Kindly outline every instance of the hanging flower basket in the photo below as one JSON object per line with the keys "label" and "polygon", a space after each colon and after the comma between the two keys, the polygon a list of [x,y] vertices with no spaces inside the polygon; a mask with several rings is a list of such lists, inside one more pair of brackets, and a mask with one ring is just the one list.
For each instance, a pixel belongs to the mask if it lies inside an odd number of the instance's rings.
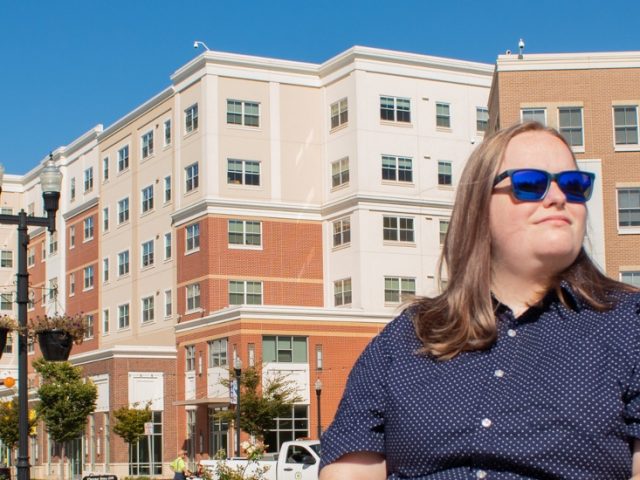
{"label": "hanging flower basket", "polygon": [[16,321],[11,317],[7,315],[2,315],[0,318],[0,359],[2,355],[5,347],[7,343],[7,339],[8,335],[11,331],[17,330],[18,326]]}
{"label": "hanging flower basket", "polygon": [[55,316],[38,316],[30,320],[29,329],[29,333],[32,337],[37,336],[41,351],[45,360],[52,361],[67,361],[74,343],[81,344],[86,330],[86,318],[81,314],[70,316],[65,315]]}

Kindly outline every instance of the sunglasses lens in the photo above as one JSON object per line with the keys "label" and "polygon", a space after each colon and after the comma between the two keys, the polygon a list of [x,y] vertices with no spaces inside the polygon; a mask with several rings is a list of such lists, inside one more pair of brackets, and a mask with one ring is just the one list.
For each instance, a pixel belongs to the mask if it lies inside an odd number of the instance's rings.
{"label": "sunglasses lens", "polygon": [[573,202],[586,202],[591,196],[593,188],[593,177],[587,173],[578,171],[570,171],[568,172],[564,172],[558,175],[557,181],[560,188],[566,196],[568,201]]}
{"label": "sunglasses lens", "polygon": [[544,196],[548,188],[549,182],[549,177],[545,172],[536,170],[516,170],[511,175],[512,188],[514,196],[519,200],[526,201],[534,201],[541,200]]}

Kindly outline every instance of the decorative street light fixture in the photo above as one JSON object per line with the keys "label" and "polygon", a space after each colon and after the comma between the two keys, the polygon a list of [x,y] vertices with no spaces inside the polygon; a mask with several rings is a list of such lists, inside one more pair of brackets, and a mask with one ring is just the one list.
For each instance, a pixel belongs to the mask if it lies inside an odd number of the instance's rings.
{"label": "decorative street light fixture", "polygon": [[235,375],[236,379],[236,434],[236,457],[240,457],[240,421],[241,409],[240,405],[241,397],[241,378],[242,362],[240,358],[236,357],[234,364]]}
{"label": "decorative street light fixture", "polygon": [[317,432],[318,440],[320,440],[322,432],[321,419],[321,394],[323,385],[320,379],[318,378],[315,383],[315,388],[317,399]]}
{"label": "decorative street light fixture", "polygon": [[[49,158],[40,175],[40,180],[45,209],[47,216],[43,217],[28,216],[22,208],[17,215],[0,214],[0,224],[9,225],[17,225],[18,237],[17,261],[18,265],[17,278],[17,296],[19,333],[18,338],[18,384],[19,418],[19,436],[17,470],[17,480],[30,480],[30,471],[28,449],[29,428],[27,374],[28,365],[27,348],[27,306],[29,298],[27,265],[28,227],[35,226],[46,227],[50,233],[55,233],[55,218],[59,205],[62,176],[59,167],[55,164],[52,153]],[[0,195],[2,191],[2,181],[4,173],[4,168],[0,163]]]}

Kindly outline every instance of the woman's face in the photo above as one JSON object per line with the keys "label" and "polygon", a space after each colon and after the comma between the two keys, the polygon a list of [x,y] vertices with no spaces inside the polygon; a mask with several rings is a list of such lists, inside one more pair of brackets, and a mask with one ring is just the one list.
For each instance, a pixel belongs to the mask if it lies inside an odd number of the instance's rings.
{"label": "woman's face", "polygon": [[[577,257],[583,242],[587,214],[585,204],[569,203],[555,181],[551,182],[548,193],[542,201],[532,202],[519,201],[512,196],[509,189],[511,180],[507,178],[498,184],[492,196],[490,206],[490,228],[492,244],[492,264],[494,268],[506,269],[519,274],[540,274],[553,275],[567,268]],[[560,139],[546,132],[530,131],[519,134],[511,139],[506,149],[499,173],[509,169],[530,168],[545,170],[552,173],[577,169],[569,148]]]}

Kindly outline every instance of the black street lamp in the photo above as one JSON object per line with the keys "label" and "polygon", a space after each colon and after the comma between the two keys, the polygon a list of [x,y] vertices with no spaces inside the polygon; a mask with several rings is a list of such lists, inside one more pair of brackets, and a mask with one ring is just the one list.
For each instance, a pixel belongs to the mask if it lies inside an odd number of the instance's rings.
{"label": "black street lamp", "polygon": [[236,379],[236,445],[236,457],[240,458],[240,421],[241,409],[240,405],[241,395],[241,376],[242,362],[240,358],[236,357],[234,364],[235,375]]}
{"label": "black street lamp", "polygon": [[317,400],[317,432],[318,440],[320,440],[322,432],[321,419],[321,401],[322,383],[320,379],[318,378],[315,383],[315,388]]}
{"label": "black street lamp", "polygon": [[[18,390],[19,412],[19,436],[17,470],[17,480],[30,480],[30,471],[28,445],[29,434],[27,372],[28,367],[27,340],[27,306],[29,298],[27,262],[27,248],[29,240],[28,231],[28,226],[37,226],[46,227],[50,233],[55,232],[55,218],[59,205],[62,176],[59,167],[54,164],[52,153],[40,175],[40,180],[45,210],[48,216],[44,217],[29,216],[22,208],[17,215],[0,214],[0,224],[9,225],[17,225],[18,235],[17,264],[18,262],[17,283],[18,323],[20,328],[18,336]],[[2,181],[4,173],[4,167],[0,164],[0,195],[2,191]]]}

